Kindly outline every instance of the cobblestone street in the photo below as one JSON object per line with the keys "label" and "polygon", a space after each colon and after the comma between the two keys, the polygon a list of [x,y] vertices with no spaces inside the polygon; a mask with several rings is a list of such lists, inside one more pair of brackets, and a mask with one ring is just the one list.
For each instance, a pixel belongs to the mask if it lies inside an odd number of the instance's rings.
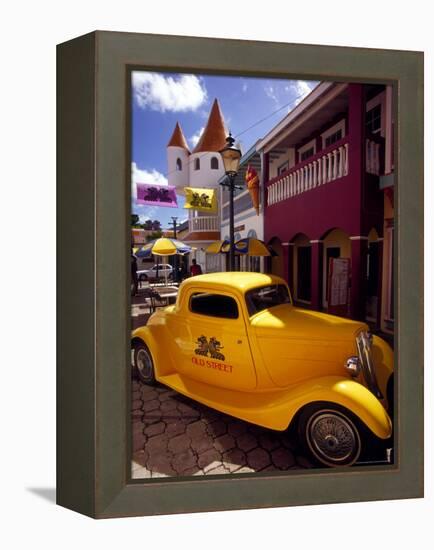
{"label": "cobblestone street", "polygon": [[212,475],[216,474],[285,470],[311,467],[310,463],[298,453],[287,433],[274,432],[233,418],[212,410],[160,385],[149,386],[133,381],[132,421],[133,453],[132,475],[134,479],[184,475]]}

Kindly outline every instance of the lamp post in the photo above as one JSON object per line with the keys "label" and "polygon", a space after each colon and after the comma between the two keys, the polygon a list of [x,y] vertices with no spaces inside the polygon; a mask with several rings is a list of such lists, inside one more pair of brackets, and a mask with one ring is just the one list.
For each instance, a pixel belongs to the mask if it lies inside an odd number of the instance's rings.
{"label": "lamp post", "polygon": [[[177,254],[175,254],[174,261],[174,280],[176,284],[178,281],[178,263]],[[171,217],[171,218],[173,222],[173,229],[174,239],[178,238],[177,237],[177,217]]]}
{"label": "lamp post", "polygon": [[235,186],[235,179],[238,172],[241,156],[241,151],[233,145],[235,141],[230,132],[229,135],[226,139],[226,145],[220,152],[225,170],[226,178],[219,184],[229,188],[230,195],[229,198],[229,225],[230,237],[229,260],[229,271],[235,271],[234,253],[234,188],[242,188],[239,186]]}

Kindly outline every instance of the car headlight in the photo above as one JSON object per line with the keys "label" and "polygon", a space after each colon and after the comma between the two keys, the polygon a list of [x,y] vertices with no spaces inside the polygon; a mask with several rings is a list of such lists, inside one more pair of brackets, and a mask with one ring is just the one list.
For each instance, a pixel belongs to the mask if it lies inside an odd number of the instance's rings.
{"label": "car headlight", "polygon": [[345,364],[345,367],[347,371],[351,376],[355,378],[358,377],[361,371],[361,362],[358,356],[353,356],[348,358]]}

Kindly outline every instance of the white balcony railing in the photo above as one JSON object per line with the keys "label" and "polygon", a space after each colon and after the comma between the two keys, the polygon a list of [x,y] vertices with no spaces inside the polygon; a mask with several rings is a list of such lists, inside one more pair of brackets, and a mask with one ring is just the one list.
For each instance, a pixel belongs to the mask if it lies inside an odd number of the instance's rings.
{"label": "white balcony railing", "polygon": [[310,190],[316,187],[348,175],[349,167],[348,143],[345,143],[335,148],[323,153],[319,153],[313,160],[305,163],[298,168],[294,167],[280,176],[271,181],[268,187],[267,200],[269,206]]}
{"label": "white balcony railing", "polygon": [[220,231],[219,222],[218,216],[202,216],[189,219],[189,232],[198,232],[203,231],[201,232],[212,231]]}

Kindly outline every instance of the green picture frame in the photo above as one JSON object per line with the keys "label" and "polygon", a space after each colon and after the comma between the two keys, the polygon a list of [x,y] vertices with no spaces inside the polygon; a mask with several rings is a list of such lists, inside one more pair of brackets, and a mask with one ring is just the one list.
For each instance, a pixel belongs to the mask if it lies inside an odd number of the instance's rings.
{"label": "green picture frame", "polygon": [[[57,504],[95,518],[130,516],[423,497],[423,52],[366,49],[97,31],[58,45],[58,341],[57,386]],[[395,102],[395,253],[395,307],[398,312],[395,328],[396,383],[395,388],[395,465],[331,470],[295,471],[289,474],[270,472],[245,475],[188,477],[132,481],[130,477],[129,424],[130,390],[130,180],[129,73],[134,68],[167,71],[392,84]]]}

